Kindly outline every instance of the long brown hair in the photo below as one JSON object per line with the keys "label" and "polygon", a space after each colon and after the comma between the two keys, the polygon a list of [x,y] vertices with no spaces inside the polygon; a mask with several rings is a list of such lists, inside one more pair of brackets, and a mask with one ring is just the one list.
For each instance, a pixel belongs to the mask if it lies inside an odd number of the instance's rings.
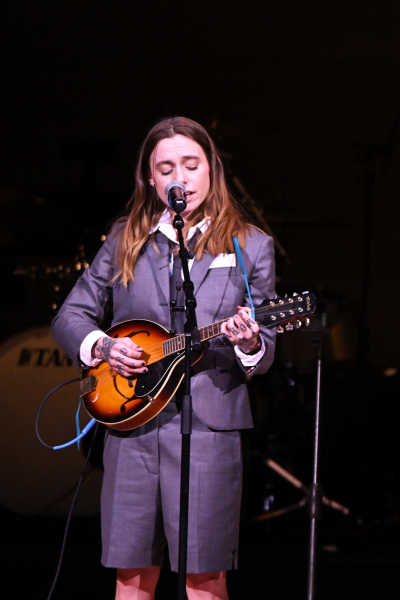
{"label": "long brown hair", "polygon": [[[213,142],[204,128],[194,121],[183,117],[175,117],[160,121],[150,131],[141,147],[136,172],[136,182],[134,192],[127,205],[127,215],[117,220],[116,234],[120,233],[116,254],[116,259],[119,269],[113,280],[119,279],[126,288],[130,280],[134,281],[134,267],[140,251],[157,224],[166,207],[159,197],[156,190],[149,183],[151,154],[161,140],[179,134],[187,137],[198,143],[204,151],[210,167],[210,187],[206,198],[198,208],[193,211],[185,224],[184,233],[201,221],[206,216],[209,220],[209,227],[198,239],[194,250],[196,259],[200,258],[205,251],[215,256],[228,250],[234,252],[232,236],[237,236],[241,247],[244,248],[245,234],[250,228],[240,207],[228,189],[225,181],[223,165]],[[150,241],[157,248],[153,234]]]}

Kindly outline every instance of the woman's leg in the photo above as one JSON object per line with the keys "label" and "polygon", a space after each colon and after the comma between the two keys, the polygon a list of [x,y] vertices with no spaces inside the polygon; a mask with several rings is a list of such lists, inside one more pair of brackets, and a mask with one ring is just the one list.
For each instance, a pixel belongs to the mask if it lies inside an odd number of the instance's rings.
{"label": "woman's leg", "polygon": [[188,600],[228,600],[228,594],[226,584],[226,571],[221,571],[219,572],[197,574],[187,574],[187,590]]}
{"label": "woman's leg", "polygon": [[117,575],[116,600],[154,600],[154,594],[160,572],[160,567],[152,566],[151,567],[134,569],[117,569]]}

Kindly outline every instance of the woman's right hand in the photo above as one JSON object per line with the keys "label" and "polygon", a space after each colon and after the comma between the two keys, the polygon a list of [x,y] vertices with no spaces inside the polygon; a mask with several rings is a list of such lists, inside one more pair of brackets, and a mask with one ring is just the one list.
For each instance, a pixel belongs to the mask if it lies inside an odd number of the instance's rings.
{"label": "woman's right hand", "polygon": [[144,361],[140,358],[143,352],[143,348],[137,345],[129,337],[115,339],[108,336],[104,336],[99,338],[92,348],[92,357],[104,360],[118,373],[125,377],[130,377],[133,375],[147,372],[147,368]]}

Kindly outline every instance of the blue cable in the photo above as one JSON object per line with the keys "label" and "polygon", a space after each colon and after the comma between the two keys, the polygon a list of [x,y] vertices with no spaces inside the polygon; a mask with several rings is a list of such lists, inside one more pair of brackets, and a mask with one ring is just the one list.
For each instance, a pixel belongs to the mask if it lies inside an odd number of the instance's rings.
{"label": "blue cable", "polygon": [[85,426],[80,435],[79,435],[74,439],[62,445],[57,446],[53,447],[53,450],[57,450],[62,449],[71,445],[77,442],[88,433],[91,428],[93,427],[96,422],[96,420],[95,419],[91,419],[91,421]]}
{"label": "blue cable", "polygon": [[[77,378],[66,381],[59,385],[46,395],[39,408],[36,418],[35,427],[38,440],[46,447],[50,449],[56,450],[64,448],[69,446],[75,443],[79,443],[79,440],[83,438],[90,430],[97,421],[93,418],[84,428],[81,434],[78,428],[77,432],[78,434],[76,438],[64,444],[57,446],[51,446],[45,443],[40,436],[38,427],[40,415],[45,403],[50,396],[55,392],[64,386],[70,383],[76,382],[81,380],[80,378]],[[79,411],[81,403],[80,401],[76,417],[77,421],[77,427],[79,427]]]}
{"label": "blue cable", "polygon": [[82,401],[81,397],[79,400],[78,408],[77,410],[75,419],[76,421],[77,440],[77,444],[78,452],[80,449],[80,437],[79,437],[81,433],[80,423],[80,419],[79,418]]}

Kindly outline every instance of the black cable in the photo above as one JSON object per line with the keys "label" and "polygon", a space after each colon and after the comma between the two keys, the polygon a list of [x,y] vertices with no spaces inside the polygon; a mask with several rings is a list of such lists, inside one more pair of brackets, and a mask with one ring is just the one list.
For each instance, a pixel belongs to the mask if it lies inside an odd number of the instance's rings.
{"label": "black cable", "polygon": [[[56,572],[47,600],[51,599],[53,592],[59,576],[65,548],[70,522],[73,510],[76,500],[79,491],[83,480],[86,468],[88,463],[98,429],[100,423],[96,423],[93,438],[89,448],[88,452],[80,478],[72,501],[67,520],[60,556]],[[58,387],[62,387],[66,383],[70,383],[70,381],[63,384]],[[46,397],[42,404],[43,405],[47,397]],[[56,387],[53,391],[56,391]]]}
{"label": "black cable", "polygon": [[36,417],[35,428],[37,437],[40,442],[46,447],[53,450],[53,446],[51,446],[45,443],[42,439],[39,434],[38,428],[38,424],[40,415],[45,403],[50,396],[55,392],[64,386],[70,383],[76,382],[81,380],[81,378],[75,378],[64,382],[56,387],[46,395],[40,406]]}

